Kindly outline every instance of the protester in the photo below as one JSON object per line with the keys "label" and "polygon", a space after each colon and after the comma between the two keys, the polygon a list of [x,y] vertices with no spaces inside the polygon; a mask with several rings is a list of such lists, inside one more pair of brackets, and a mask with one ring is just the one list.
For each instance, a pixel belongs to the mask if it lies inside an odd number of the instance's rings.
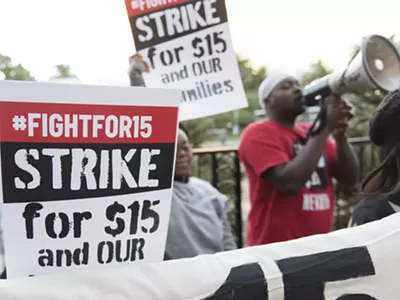
{"label": "protester", "polygon": [[[175,259],[192,257],[203,254],[212,254],[223,251],[236,249],[237,247],[227,217],[227,198],[206,181],[192,176],[192,169],[191,164],[192,158],[192,154],[187,131],[181,123],[179,127],[172,201],[165,254],[165,259]],[[135,54],[130,60],[129,74],[130,80],[132,86],[144,86],[144,81],[142,76],[142,72],[149,72],[148,65],[139,54]]]}
{"label": "protester", "polygon": [[397,130],[397,126],[400,115],[400,91],[396,90],[385,97],[380,105],[374,112],[370,121],[369,134],[371,142],[385,150],[386,156],[383,162],[366,176],[361,185],[361,196],[363,196],[360,202],[356,205],[349,223],[349,227],[360,225],[381,219],[400,211],[400,137]]}
{"label": "protester", "polygon": [[[326,233],[332,230],[334,218],[335,199],[332,177],[347,185],[355,185],[357,178],[357,160],[347,140],[346,131],[349,120],[352,116],[349,106],[338,97],[330,96],[325,99],[327,108],[326,125],[320,133],[308,139],[306,134],[307,124],[295,124],[296,118],[305,111],[302,99],[302,90],[297,80],[288,74],[282,73],[273,73],[266,78],[259,87],[259,103],[264,108],[269,119],[253,123],[246,127],[242,134],[239,149],[239,157],[245,169],[249,183],[251,207],[248,219],[247,232],[247,242],[250,246],[290,240],[307,236]],[[333,132],[334,141],[327,137]]]}

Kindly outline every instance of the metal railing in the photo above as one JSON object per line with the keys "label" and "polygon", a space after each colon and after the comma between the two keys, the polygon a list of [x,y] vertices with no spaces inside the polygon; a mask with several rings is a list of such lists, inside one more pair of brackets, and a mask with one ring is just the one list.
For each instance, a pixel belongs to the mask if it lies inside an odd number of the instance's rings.
{"label": "metal railing", "polygon": [[[228,217],[237,240],[238,247],[244,247],[244,234],[243,230],[246,224],[249,201],[247,182],[240,164],[237,151],[237,147],[215,147],[211,148],[198,148],[193,150],[194,158],[194,175],[208,181],[221,192],[227,196],[229,205],[229,213]],[[382,154],[380,150],[370,143],[367,137],[351,138],[349,140],[358,158],[359,164],[359,179],[363,178],[366,174],[378,165],[382,159]],[[357,199],[356,195],[358,186],[350,187],[345,187],[335,183],[335,187],[337,203],[335,214],[335,228],[338,229],[346,227],[352,211],[352,206],[356,203]]]}

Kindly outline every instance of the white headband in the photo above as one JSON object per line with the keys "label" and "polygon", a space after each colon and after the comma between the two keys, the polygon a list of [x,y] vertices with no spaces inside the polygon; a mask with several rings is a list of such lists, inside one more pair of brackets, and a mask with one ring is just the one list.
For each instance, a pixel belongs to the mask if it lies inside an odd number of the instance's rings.
{"label": "white headband", "polygon": [[264,105],[264,100],[269,96],[272,91],[279,83],[288,78],[292,78],[293,76],[288,73],[278,72],[273,72],[267,76],[260,85],[258,91],[258,98],[259,104],[261,108],[265,108]]}

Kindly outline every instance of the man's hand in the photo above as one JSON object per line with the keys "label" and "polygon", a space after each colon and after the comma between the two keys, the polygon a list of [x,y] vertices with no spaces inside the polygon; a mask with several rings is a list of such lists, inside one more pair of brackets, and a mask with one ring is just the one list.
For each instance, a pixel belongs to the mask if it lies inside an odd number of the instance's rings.
{"label": "man's hand", "polygon": [[339,126],[339,122],[343,119],[344,115],[341,110],[339,105],[341,99],[333,95],[330,95],[324,99],[326,107],[326,126],[330,133],[331,132]]}
{"label": "man's hand", "polygon": [[340,99],[339,106],[340,111],[341,109],[341,114],[343,114],[343,118],[342,118],[338,121],[338,125],[332,132],[333,137],[337,140],[344,139],[346,138],[346,133],[348,126],[349,121],[355,116],[351,113],[351,108],[344,100]]}
{"label": "man's hand", "polygon": [[143,72],[147,72],[146,73],[150,71],[150,67],[148,63],[144,60],[141,54],[137,53],[136,53],[129,58],[129,63],[128,74],[130,81],[130,85],[132,86],[145,87],[145,84],[143,76]]}
{"label": "man's hand", "polygon": [[140,65],[142,69],[143,72],[150,72],[150,66],[147,61],[144,60],[142,55],[140,53],[136,53],[129,58],[130,62],[131,65],[135,65],[136,66]]}
{"label": "man's hand", "polygon": [[341,183],[347,186],[353,186],[356,184],[358,177],[358,163],[354,152],[349,144],[347,140],[346,133],[348,126],[348,122],[352,119],[353,115],[351,112],[351,108],[346,102],[341,99],[336,97],[335,103],[337,111],[338,116],[340,116],[337,121],[336,125],[331,132],[335,140],[336,144],[337,160],[333,168],[333,174],[336,179]]}
{"label": "man's hand", "polygon": [[332,95],[325,98],[327,114],[326,119],[326,125],[329,130],[333,134],[335,138],[345,137],[345,133],[347,129],[349,120],[354,116],[351,112],[351,107],[343,100],[336,96]]}

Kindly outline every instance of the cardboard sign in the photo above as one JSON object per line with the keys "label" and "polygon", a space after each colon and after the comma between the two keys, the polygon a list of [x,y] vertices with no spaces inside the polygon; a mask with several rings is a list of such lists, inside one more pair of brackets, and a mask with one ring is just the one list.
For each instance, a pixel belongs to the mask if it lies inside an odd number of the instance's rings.
{"label": "cardboard sign", "polygon": [[400,292],[398,260],[400,249],[400,214],[396,214],[382,220],[362,226],[292,241],[242,249],[218,254],[145,265],[140,268],[121,269],[98,272],[83,272],[53,276],[47,276],[11,281],[0,281],[0,294],[4,299],[25,300],[51,300],[73,299],[90,300],[105,299],[178,300],[307,300],[398,300]]}
{"label": "cardboard sign", "polygon": [[197,1],[185,0],[164,1],[142,0],[125,0],[136,49],[150,65],[151,71],[143,74],[147,87],[173,88],[182,90],[182,102],[180,112],[180,119],[185,120],[198,118],[221,113],[247,107],[247,102],[240,74],[236,56],[232,46],[226,9],[224,0],[201,0]]}
{"label": "cardboard sign", "polygon": [[1,81],[0,86],[0,127],[3,219],[7,274],[8,278],[70,271],[119,267],[138,262],[157,262],[163,259],[169,216],[175,155],[175,147],[180,91],[125,87],[113,87]]}

